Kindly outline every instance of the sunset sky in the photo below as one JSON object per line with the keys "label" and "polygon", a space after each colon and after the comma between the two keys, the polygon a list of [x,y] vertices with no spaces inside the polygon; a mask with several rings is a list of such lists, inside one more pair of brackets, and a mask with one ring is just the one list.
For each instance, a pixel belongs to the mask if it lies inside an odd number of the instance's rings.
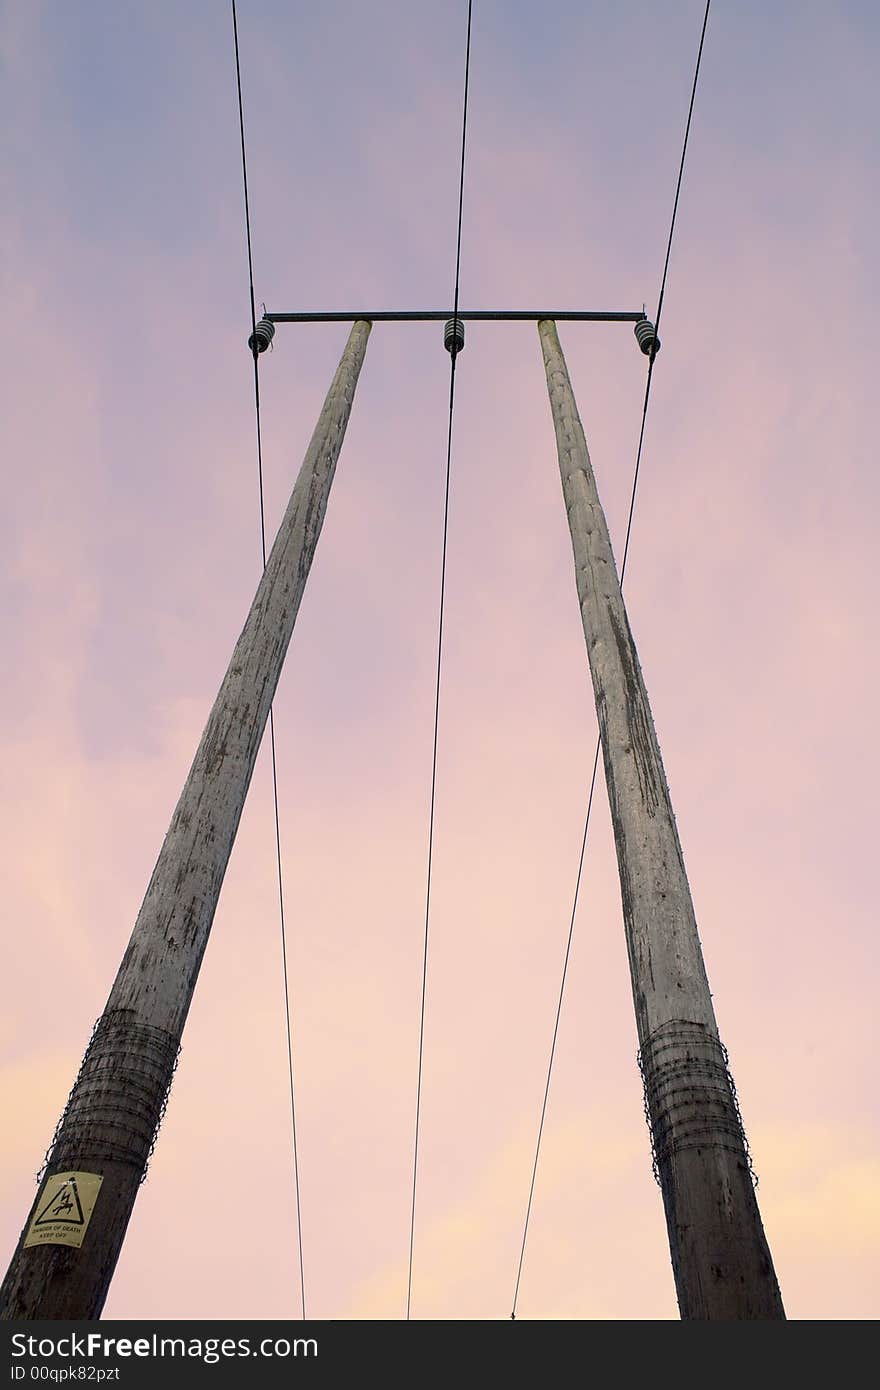
{"label": "sunset sky", "polygon": [[[713,0],[664,311],[625,587],[670,784],[716,1006],[760,1183],[757,1194],[789,1317],[867,1320],[880,1314],[876,899],[878,600],[876,79],[880,12],[869,0]],[[259,526],[247,274],[230,5],[223,0],[7,0],[0,6],[3,154],[2,779],[3,970],[0,974],[0,1231],[4,1268],[34,1195],[34,1178],[123,952],[174,805],[260,573]],[[327,515],[275,704],[308,1309],[314,1318],[400,1318],[405,1313],[449,368],[440,325],[375,325]],[[413,1312],[420,1319],[509,1317],[595,742],[596,722],[537,332],[525,324],[471,324],[457,369]],[[463,306],[655,310],[704,0],[475,0],[460,291]],[[271,310],[446,308],[452,298],[467,0],[328,0],[320,5],[238,0],[257,298]],[[108,1318],[283,1318],[300,1314],[270,768],[263,748],[227,874],[163,1127],[104,1312]],[[600,773],[517,1316],[532,1319],[670,1319],[678,1317],[660,1196],[652,1177],[610,817]],[[560,330],[616,549],[625,527],[647,364],[628,325],[563,324]],[[261,364],[267,529],[273,536],[346,338],[346,326],[286,326]]]}

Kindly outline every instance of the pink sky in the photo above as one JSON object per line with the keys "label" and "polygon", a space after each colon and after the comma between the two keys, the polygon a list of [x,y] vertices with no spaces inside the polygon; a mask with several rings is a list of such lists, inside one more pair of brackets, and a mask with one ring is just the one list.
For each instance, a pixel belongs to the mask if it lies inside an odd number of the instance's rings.
{"label": "pink sky", "polygon": [[[880,1217],[876,1098],[874,830],[878,485],[873,420],[878,214],[872,85],[880,24],[870,5],[713,5],[666,303],[627,580],[628,603],[669,777],[717,1009],[760,1181],[759,1202],[790,1317],[876,1318]],[[10,1253],[33,1195],[33,1179],[120,959],[178,792],[258,578],[259,544],[245,252],[229,10],[224,4],[68,6],[9,0],[0,23],[6,94],[4,410],[2,836],[5,916],[0,1061],[4,1131],[0,1223]],[[400,1318],[405,1306],[448,370],[440,326],[377,325],[276,706],[309,1314],[319,1318]],[[596,729],[537,333],[525,325],[472,325],[458,366],[413,1316],[446,1319],[509,1316]],[[542,6],[476,0],[461,299],[466,307],[654,308],[703,3]],[[257,294],[271,309],[444,307],[451,297],[465,4],[296,5],[240,0]],[[270,777],[263,750],[230,864],[162,1132],[104,1311],[110,1317],[296,1317],[298,1292]],[[518,1311],[521,1318],[651,1319],[677,1316],[659,1193],[651,1177],[613,843],[599,783]],[[613,537],[621,543],[646,369],[628,326],[563,325],[561,332]],[[285,327],[262,366],[267,526],[274,533],[347,330]]]}

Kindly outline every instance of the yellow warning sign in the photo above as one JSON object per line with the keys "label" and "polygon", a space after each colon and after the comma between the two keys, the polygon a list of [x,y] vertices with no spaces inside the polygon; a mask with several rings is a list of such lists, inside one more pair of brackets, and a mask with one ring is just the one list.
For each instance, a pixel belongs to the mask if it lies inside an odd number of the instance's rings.
{"label": "yellow warning sign", "polygon": [[81,1246],[103,1181],[102,1175],[85,1172],[62,1172],[46,1178],[23,1246],[29,1247],[47,1244],[72,1246],[77,1248]]}

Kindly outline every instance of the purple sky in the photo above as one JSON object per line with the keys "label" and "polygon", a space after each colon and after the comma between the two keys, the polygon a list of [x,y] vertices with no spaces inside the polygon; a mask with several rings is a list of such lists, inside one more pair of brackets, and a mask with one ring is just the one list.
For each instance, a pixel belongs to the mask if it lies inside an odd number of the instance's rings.
{"label": "purple sky", "polygon": [[[873,406],[878,216],[874,90],[880,20],[872,4],[713,3],[665,306],[626,592],[668,773],[723,1039],[727,1042],[760,1183],[759,1201],[790,1317],[876,1318],[880,1237],[876,1094],[875,742],[878,483]],[[0,1029],[4,1143],[0,1219],[10,1252],[33,1194],[33,1179],[124,948],[174,803],[260,572],[247,280],[229,5],[6,1],[2,13],[5,500],[0,517],[4,682],[2,835],[6,949]],[[401,1317],[405,1303],[448,373],[440,325],[377,325],[276,706],[309,1313],[317,1317]],[[413,1316],[502,1318],[509,1314],[596,729],[537,334],[527,325],[472,325],[458,366]],[[475,2],[461,304],[655,309],[703,4]],[[465,4],[239,1],[257,297],[272,309],[445,307],[453,285]],[[295,1317],[298,1299],[270,777],[262,754],[217,914],[165,1122],[105,1310],[108,1317]],[[672,1318],[677,1315],[659,1194],[651,1177],[612,837],[600,780],[518,1311],[525,1318]],[[613,537],[621,544],[646,368],[628,326],[563,325],[561,332]],[[345,338],[345,327],[286,327],[262,365],[267,527],[273,535]]]}

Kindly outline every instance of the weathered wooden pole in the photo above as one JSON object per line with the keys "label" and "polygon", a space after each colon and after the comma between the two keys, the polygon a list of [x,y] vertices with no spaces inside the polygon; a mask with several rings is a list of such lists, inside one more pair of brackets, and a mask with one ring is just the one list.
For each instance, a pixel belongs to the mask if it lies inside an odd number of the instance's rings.
{"label": "weathered wooden pole", "polygon": [[7,1319],[94,1319],[100,1314],[160,1121],[187,1016],[253,769],[323,522],[340,448],[344,437],[371,325],[359,320],[353,326],[245,624],[210,715],[169,828],[104,1012],[97,1025],[51,1147],[46,1172],[0,1292],[0,1317]]}
{"label": "weathered wooden pole", "polygon": [[575,562],[577,587],[594,690],[616,846],[642,1070],[655,1165],[663,1197],[680,1314],[687,1319],[782,1319],[785,1315],[755,1196],[744,1135],[725,1051],[719,1039],[683,857],[654,726],[583,431],[555,323],[545,319],[538,324]]}

